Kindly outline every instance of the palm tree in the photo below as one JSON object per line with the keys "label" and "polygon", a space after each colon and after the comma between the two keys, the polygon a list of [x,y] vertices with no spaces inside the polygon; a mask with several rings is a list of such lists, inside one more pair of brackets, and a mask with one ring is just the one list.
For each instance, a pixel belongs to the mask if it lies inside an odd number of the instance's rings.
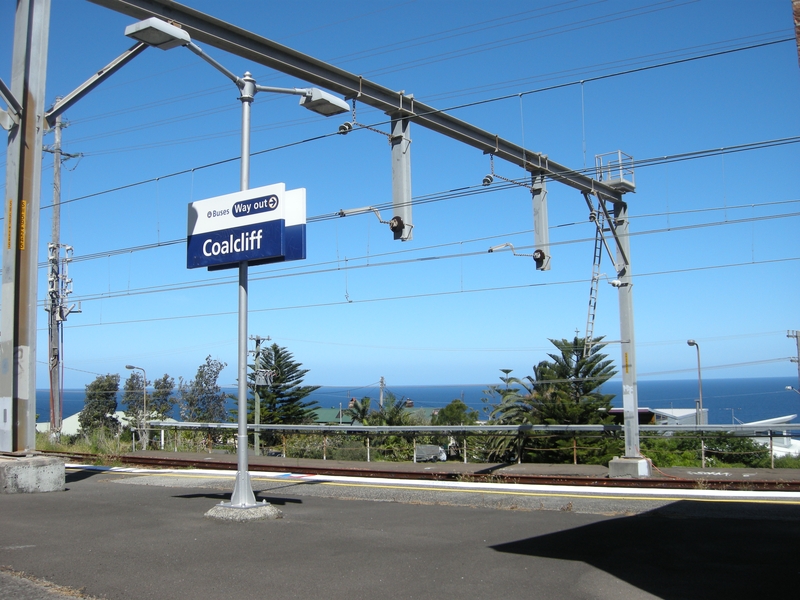
{"label": "palm tree", "polygon": [[365,397],[360,400],[353,399],[350,407],[344,411],[344,414],[351,418],[351,426],[357,422],[363,425],[371,425],[372,415],[376,414],[370,408],[371,399],[369,397]]}
{"label": "palm tree", "polygon": [[401,426],[411,424],[411,413],[407,410],[405,398],[397,399],[392,392],[387,392],[384,400],[384,404],[375,415],[375,424],[390,426]]}

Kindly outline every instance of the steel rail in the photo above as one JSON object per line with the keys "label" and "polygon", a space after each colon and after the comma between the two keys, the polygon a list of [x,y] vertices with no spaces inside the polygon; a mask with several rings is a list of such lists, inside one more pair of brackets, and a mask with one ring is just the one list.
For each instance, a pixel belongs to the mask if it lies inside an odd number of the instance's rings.
{"label": "steel rail", "polygon": [[[284,473],[289,470],[311,475],[339,476],[409,480],[451,481],[539,485],[562,485],[588,487],[617,487],[633,489],[698,489],[768,491],[800,491],[800,480],[717,480],[684,478],[667,476],[660,478],[615,478],[591,476],[575,476],[560,474],[502,473],[497,470],[511,466],[506,464],[474,465],[483,468],[473,471],[450,469],[445,463],[426,466],[426,470],[406,469],[384,469],[357,465],[345,466],[333,461],[327,466],[323,460],[318,460],[319,466],[255,463],[249,464],[249,471],[255,473]],[[149,456],[137,454],[126,454],[115,456],[105,456],[83,453],[43,451],[43,454],[81,462],[113,461],[132,466],[184,469],[215,469],[225,471],[237,471],[236,455],[202,458]]]}

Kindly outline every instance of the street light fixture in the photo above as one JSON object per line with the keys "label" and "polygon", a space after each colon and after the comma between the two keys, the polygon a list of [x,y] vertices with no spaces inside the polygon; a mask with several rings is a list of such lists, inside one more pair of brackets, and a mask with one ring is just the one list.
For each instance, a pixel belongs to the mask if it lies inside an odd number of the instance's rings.
{"label": "street light fixture", "polygon": [[702,380],[701,371],[700,346],[694,339],[687,340],[687,345],[696,347],[697,353],[697,362],[698,378],[699,398],[697,408],[696,425],[702,425],[703,405]]}
{"label": "street light fixture", "polygon": [[144,431],[143,438],[142,449],[146,451],[149,438],[148,424],[147,401],[146,390],[147,382],[146,373],[144,368],[139,367],[132,365],[126,365],[125,369],[132,370],[141,370],[143,375],[143,427]]}
{"label": "street light fixture", "polygon": [[[129,26],[125,29],[125,35],[141,42],[163,49],[185,46],[232,81],[240,91],[239,99],[242,103],[242,130],[240,186],[241,191],[249,189],[250,151],[250,107],[258,91],[301,96],[300,105],[320,115],[330,116],[347,112],[351,109],[345,101],[317,88],[278,88],[257,85],[250,73],[246,72],[243,77],[238,77],[192,42],[188,33],[176,26],[153,17]],[[237,453],[237,475],[229,507],[234,508],[257,508],[249,474],[248,464],[247,413],[247,348],[248,262],[243,260],[239,265],[238,332],[238,406]]]}
{"label": "street light fixture", "polygon": [[128,26],[125,30],[125,35],[153,47],[165,50],[180,46],[188,45],[191,41],[190,35],[179,27],[163,21],[157,18],[153,17]]}
{"label": "street light fixture", "polygon": [[257,85],[248,72],[241,79],[205,53],[200,47],[193,43],[188,33],[179,27],[154,17],[128,26],[125,31],[125,35],[145,44],[164,50],[180,46],[186,47],[234,82],[242,92],[242,102],[250,102],[257,91],[299,95],[301,106],[323,116],[331,116],[347,112],[351,109],[344,100],[317,88],[280,88]]}

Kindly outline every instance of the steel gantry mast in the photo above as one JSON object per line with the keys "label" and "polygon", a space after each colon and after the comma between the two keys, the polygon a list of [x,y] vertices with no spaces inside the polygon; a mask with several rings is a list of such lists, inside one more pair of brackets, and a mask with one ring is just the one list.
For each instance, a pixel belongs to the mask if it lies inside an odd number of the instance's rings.
{"label": "steel gantry mast", "polygon": [[2,309],[0,313],[0,451],[23,451],[35,448],[35,427],[37,284],[39,217],[46,71],[50,12],[50,0],[17,0],[15,16],[11,79],[10,88],[0,81],[0,97],[8,107],[8,111],[0,109],[0,126],[8,130],[6,162],[6,193],[3,199],[4,231],[2,249]]}
{"label": "steel gantry mast", "polygon": [[[183,29],[195,40],[247,59],[380,110],[390,117],[394,142],[410,140],[409,124],[414,123],[447,136],[524,169],[539,178],[559,182],[597,198],[603,204],[611,202],[613,215],[607,221],[616,243],[616,258],[619,295],[625,443],[625,456],[622,461],[611,465],[611,474],[630,475],[649,475],[649,465],[639,452],[637,385],[636,381],[631,269],[629,257],[627,204],[623,200],[624,193],[634,191],[633,181],[619,176],[625,170],[620,161],[598,162],[598,178],[593,178],[558,163],[542,153],[527,149],[416,100],[412,94],[390,89],[306,55],[246,30],[170,0],[88,0],[140,20],[155,17],[169,21]],[[408,239],[411,228],[410,154],[407,143],[393,143],[393,204],[395,217],[401,217],[408,231],[396,233],[397,239]]]}

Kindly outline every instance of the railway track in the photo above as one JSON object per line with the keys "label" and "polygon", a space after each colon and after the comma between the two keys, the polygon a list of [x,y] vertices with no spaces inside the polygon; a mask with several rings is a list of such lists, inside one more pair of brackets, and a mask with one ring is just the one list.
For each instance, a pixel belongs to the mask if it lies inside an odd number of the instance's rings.
{"label": "railway track", "polygon": [[[582,476],[505,473],[494,470],[465,472],[448,469],[446,463],[439,463],[424,470],[381,469],[378,463],[371,463],[369,467],[362,467],[358,463],[345,467],[336,464],[324,465],[324,461],[317,461],[319,465],[288,466],[284,464],[251,463],[248,468],[252,472],[284,472],[291,470],[313,475],[348,476],[352,477],[452,481],[466,481],[500,483],[640,488],[645,489],[703,489],[757,491],[800,491],[800,477],[796,480],[743,479],[716,480],[705,478],[685,478],[661,476],[644,479],[636,478],[617,478]],[[234,455],[229,459],[210,456],[202,459],[180,457],[171,458],[137,455],[102,456],[94,454],[42,451],[46,455],[62,457],[67,461],[88,464],[119,463],[129,466],[181,469],[197,468],[236,471],[238,466]]]}

